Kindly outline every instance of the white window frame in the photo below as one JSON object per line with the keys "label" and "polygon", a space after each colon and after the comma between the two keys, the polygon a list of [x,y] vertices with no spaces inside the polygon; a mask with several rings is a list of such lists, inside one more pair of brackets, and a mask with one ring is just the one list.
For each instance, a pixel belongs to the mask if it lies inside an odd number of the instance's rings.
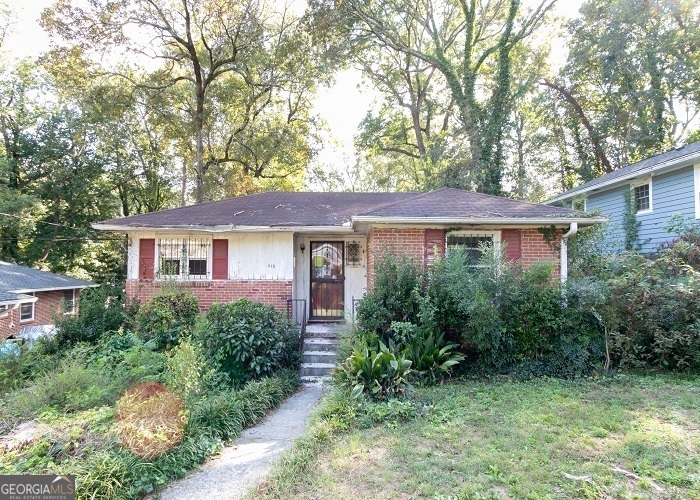
{"label": "white window frame", "polygon": [[694,167],[694,195],[695,217],[696,219],[700,219],[700,164],[696,164]]}
{"label": "white window frame", "polygon": [[571,205],[571,209],[573,210],[577,210],[575,206],[577,202],[583,201],[583,212],[587,211],[587,196],[583,195],[585,196],[580,196],[572,198]]}
{"label": "white window frame", "polygon": [[636,210],[636,201],[635,189],[644,185],[648,184],[649,190],[649,208],[647,209],[636,211],[636,214],[647,214],[653,212],[653,194],[652,177],[648,177],[634,181],[630,184],[630,188],[632,201]]}
{"label": "white window frame", "polygon": [[[449,254],[449,247],[448,240],[450,236],[464,236],[491,237],[493,242],[493,247],[500,250],[501,242],[501,230],[459,230],[457,231],[447,231],[445,237],[445,254]],[[480,265],[472,265],[471,267],[485,267]]]}
{"label": "white window frame", "polygon": [[[28,302],[21,302],[20,305],[19,309],[20,323],[24,323],[31,322],[35,320],[35,302],[37,301],[32,301]],[[31,316],[32,317],[23,319],[22,316],[22,307],[26,305],[30,305],[31,307]],[[34,296],[34,293],[29,294],[33,296]]]}
{"label": "white window frame", "polygon": [[[213,263],[213,236],[200,236],[164,235],[156,239],[156,246],[154,268],[154,276],[156,280],[171,280],[188,282],[189,281],[209,281],[212,279]],[[196,240],[200,240],[205,242],[207,246],[206,257],[206,275],[195,275],[183,274],[184,270],[189,269],[189,254],[185,263],[180,260],[180,273],[176,275],[166,274],[161,274],[161,253],[162,241],[175,240],[181,241]]]}
{"label": "white window frame", "polygon": [[[70,310],[65,310],[64,308],[64,315],[71,315],[75,313],[76,309],[76,291],[77,290],[74,289],[70,290],[64,290],[64,297],[63,299],[66,303],[65,294],[66,291],[71,291],[72,293],[72,297],[71,302],[72,306]],[[65,309],[65,305],[64,303],[64,307]]]}

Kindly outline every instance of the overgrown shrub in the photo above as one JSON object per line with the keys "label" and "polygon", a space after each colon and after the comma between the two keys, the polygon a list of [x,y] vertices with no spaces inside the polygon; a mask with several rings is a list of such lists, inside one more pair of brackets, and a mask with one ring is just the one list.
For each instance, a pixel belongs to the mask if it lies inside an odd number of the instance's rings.
{"label": "overgrown shrub", "polygon": [[692,370],[700,369],[700,273],[671,254],[664,253],[653,260],[644,260],[631,267],[621,276],[610,279],[610,289],[617,305],[614,311],[616,328],[611,332],[613,355],[617,356],[621,364],[653,369]]}
{"label": "overgrown shrub", "polygon": [[[669,231],[681,234],[676,240],[661,245],[656,254],[645,256],[633,253],[621,254],[603,254],[596,259],[593,265],[579,266],[579,260],[572,261],[572,268],[577,270],[574,279],[569,281],[568,289],[582,288],[577,300],[584,302],[597,318],[604,331],[607,350],[608,364],[649,369],[676,370],[700,370],[700,308],[697,303],[700,286],[700,246],[698,226],[682,217],[674,217]],[[583,246],[588,236],[584,234],[576,245]]]}
{"label": "overgrown shrub", "polygon": [[57,331],[57,339],[61,345],[70,345],[80,342],[97,342],[106,332],[115,331],[122,327],[127,318],[125,311],[125,297],[123,289],[123,283],[106,283],[97,287],[83,289],[80,293],[78,299],[78,308],[79,314],[75,316],[60,316],[55,319]]}
{"label": "overgrown shrub", "polygon": [[397,256],[385,248],[375,264],[375,281],[373,289],[367,293],[357,307],[357,320],[360,327],[365,330],[384,333],[388,331],[392,322],[404,322],[417,323],[417,317],[419,310],[419,301],[424,278],[421,266],[417,263],[401,255]]}
{"label": "overgrown shrub", "polygon": [[288,323],[273,306],[260,304],[244,298],[228,304],[214,304],[199,321],[193,338],[202,345],[204,354],[217,370],[225,374],[235,383],[270,375],[292,361],[291,350],[298,350],[298,334],[296,328]]}
{"label": "overgrown shrub", "polygon": [[[469,368],[480,371],[520,373],[525,376],[545,375],[570,377],[583,375],[604,364],[604,326],[596,319],[594,306],[572,295],[571,300],[565,297],[551,263],[537,263],[526,268],[506,261],[500,249],[485,247],[481,261],[475,264],[466,253],[454,250],[431,269],[423,272],[411,262],[388,256],[377,265],[376,275],[385,277],[360,305],[360,325],[378,332],[379,337],[392,353],[399,354],[412,361],[410,380],[421,383],[436,383],[450,374],[451,368],[467,358],[456,351],[459,343],[463,352],[470,354]],[[364,346],[371,349],[374,342],[364,330],[358,342],[360,354]],[[372,322],[371,314],[378,314],[379,320]],[[363,358],[355,352],[353,357],[356,362]]]}
{"label": "overgrown shrub", "polygon": [[167,366],[164,377],[166,385],[180,396],[187,405],[192,405],[207,391],[216,387],[220,377],[207,363],[199,346],[186,339],[168,353]]}
{"label": "overgrown shrub", "polygon": [[181,336],[189,334],[192,330],[199,312],[198,299],[189,292],[180,289],[174,286],[170,286],[165,288],[142,306],[136,315],[137,333],[144,341],[155,340],[156,348],[160,350],[169,348],[178,344]]}

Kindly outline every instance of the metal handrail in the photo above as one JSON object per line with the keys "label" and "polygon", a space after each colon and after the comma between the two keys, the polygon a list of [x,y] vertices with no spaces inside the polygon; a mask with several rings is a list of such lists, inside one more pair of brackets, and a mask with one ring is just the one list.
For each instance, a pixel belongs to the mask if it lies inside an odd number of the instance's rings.
{"label": "metal handrail", "polygon": [[306,299],[287,299],[287,319],[299,327],[299,344],[300,352],[303,348],[303,340],[305,335],[307,322],[307,314]]}

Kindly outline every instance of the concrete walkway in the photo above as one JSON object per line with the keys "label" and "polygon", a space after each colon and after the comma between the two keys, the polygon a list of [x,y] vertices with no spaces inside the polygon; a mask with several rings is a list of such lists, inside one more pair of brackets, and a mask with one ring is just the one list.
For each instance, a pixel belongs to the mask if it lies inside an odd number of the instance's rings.
{"label": "concrete walkway", "polygon": [[257,426],[244,430],[232,446],[224,448],[221,454],[207,462],[198,470],[181,480],[174,483],[164,490],[161,498],[182,500],[199,499],[213,500],[242,498],[246,492],[263,478],[278,457],[305,428],[309,416],[320,400],[323,390],[320,384],[306,384]]}

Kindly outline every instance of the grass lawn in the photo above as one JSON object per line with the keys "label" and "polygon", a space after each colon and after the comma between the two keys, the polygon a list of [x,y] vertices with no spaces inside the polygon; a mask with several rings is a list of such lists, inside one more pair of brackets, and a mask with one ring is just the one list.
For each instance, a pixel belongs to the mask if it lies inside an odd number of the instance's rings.
{"label": "grass lawn", "polygon": [[386,422],[364,429],[355,426],[330,438],[303,477],[294,479],[282,496],[310,498],[346,497],[381,498],[572,498],[700,498],[700,378],[625,375],[614,378],[572,382],[554,380],[471,382],[417,390],[412,397],[420,411],[419,416],[406,422]]}

